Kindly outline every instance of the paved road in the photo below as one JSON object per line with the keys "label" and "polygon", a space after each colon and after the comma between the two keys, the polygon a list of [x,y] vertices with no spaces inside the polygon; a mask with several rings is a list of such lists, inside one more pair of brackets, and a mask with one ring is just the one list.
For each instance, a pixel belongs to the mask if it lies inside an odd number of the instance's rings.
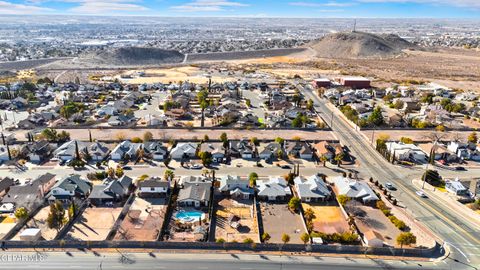
{"label": "paved road", "polygon": [[199,254],[129,253],[107,253],[94,255],[90,252],[74,252],[69,254],[63,253],[32,253],[24,252],[20,254],[34,259],[36,255],[39,260],[26,262],[26,258],[21,261],[15,256],[21,253],[5,252],[0,255],[1,269],[111,269],[139,269],[202,270],[272,270],[282,269],[303,270],[325,270],[336,269],[341,270],[402,269],[408,270],[413,269],[449,269],[446,263],[438,262],[388,261],[369,259],[322,257],[257,255],[241,254]]}
{"label": "paved road", "polygon": [[467,264],[480,266],[480,231],[478,226],[462,214],[451,210],[443,204],[435,201],[418,197],[415,193],[416,189],[411,182],[412,169],[395,166],[386,161],[364,138],[361,134],[353,129],[341,118],[330,110],[326,105],[326,100],[320,99],[317,95],[312,92],[310,87],[306,86],[303,91],[307,98],[312,98],[315,103],[315,108],[327,119],[333,118],[333,126],[331,127],[340,140],[346,144],[369,173],[366,177],[371,176],[383,183],[388,182],[394,183],[398,189],[394,194],[407,209],[412,212],[414,217],[426,225],[442,239],[449,244],[453,257],[458,260]]}

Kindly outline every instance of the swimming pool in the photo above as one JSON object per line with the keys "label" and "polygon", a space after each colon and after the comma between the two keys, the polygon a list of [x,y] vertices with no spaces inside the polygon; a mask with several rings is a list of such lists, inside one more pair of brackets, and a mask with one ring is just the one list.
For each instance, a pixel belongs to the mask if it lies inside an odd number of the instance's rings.
{"label": "swimming pool", "polygon": [[199,221],[201,218],[202,220],[205,218],[205,214],[203,212],[197,211],[180,211],[176,213],[175,218],[183,222],[192,222]]}

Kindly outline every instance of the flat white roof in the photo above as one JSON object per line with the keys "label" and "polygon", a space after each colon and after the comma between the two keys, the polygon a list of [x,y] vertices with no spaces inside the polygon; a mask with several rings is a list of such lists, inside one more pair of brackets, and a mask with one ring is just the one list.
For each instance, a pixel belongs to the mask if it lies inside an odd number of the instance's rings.
{"label": "flat white roof", "polygon": [[330,82],[330,79],[326,78],[316,78],[318,79],[314,79],[314,81],[319,82]]}
{"label": "flat white roof", "polygon": [[369,79],[364,77],[356,76],[348,76],[346,77],[342,77],[343,80],[348,80],[363,81],[372,81]]}
{"label": "flat white roof", "polygon": [[20,235],[21,236],[37,236],[40,232],[41,234],[41,230],[38,228],[28,228],[24,230]]}

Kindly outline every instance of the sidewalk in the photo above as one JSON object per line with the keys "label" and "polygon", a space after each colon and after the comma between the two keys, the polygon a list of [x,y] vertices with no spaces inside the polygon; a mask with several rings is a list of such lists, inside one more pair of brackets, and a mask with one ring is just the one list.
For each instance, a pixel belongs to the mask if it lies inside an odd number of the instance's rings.
{"label": "sidewalk", "polygon": [[[425,183],[424,189],[423,189],[426,195],[431,198],[440,200],[450,206],[452,210],[454,210],[459,213],[464,213],[465,217],[469,217],[469,221],[475,225],[480,227],[480,215],[471,209],[466,206],[467,205],[462,204],[449,196],[448,193],[442,192],[437,189],[433,186],[427,183]],[[421,189],[423,182],[418,179],[413,179],[412,182],[415,187]]]}

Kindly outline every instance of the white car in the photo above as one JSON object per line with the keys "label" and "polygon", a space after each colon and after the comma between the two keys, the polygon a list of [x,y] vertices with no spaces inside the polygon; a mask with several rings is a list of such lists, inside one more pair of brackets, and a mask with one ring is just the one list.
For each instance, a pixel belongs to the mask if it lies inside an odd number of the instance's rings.
{"label": "white car", "polygon": [[416,194],[421,197],[423,198],[427,198],[427,196],[423,191],[419,190],[420,191],[416,191]]}
{"label": "white car", "polygon": [[396,190],[396,189],[392,183],[387,182],[385,185],[385,187],[389,190]]}

